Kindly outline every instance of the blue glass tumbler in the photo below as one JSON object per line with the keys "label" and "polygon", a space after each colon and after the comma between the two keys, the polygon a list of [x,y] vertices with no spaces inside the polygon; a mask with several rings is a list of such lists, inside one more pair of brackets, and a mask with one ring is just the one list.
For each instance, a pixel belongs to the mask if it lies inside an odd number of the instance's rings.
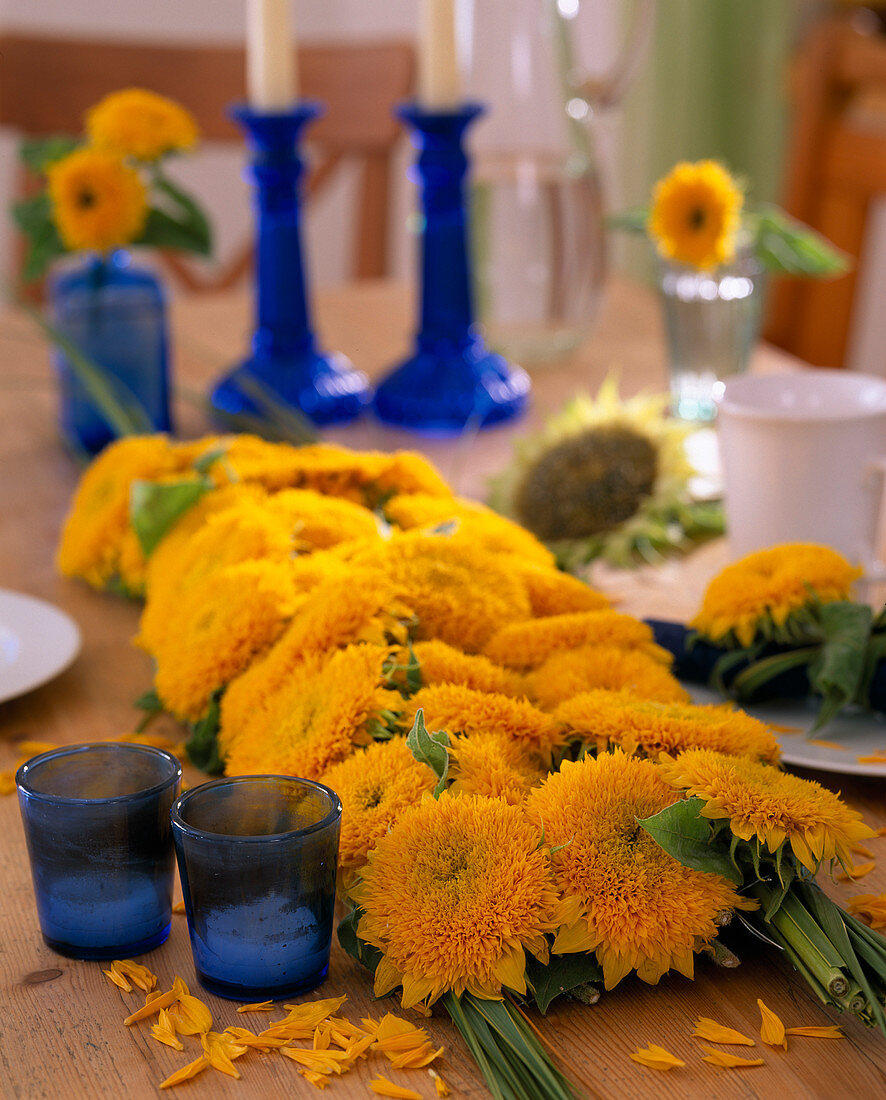
{"label": "blue glass tumbler", "polygon": [[[90,257],[84,264],[56,275],[49,287],[52,320],[60,332],[95,366],[103,371],[111,390],[123,406],[140,413],[146,430],[171,431],[169,360],[165,289],[150,270],[133,266],[129,253],[119,250],[106,257]],[[63,437],[75,448],[94,455],[116,437],[116,430],[107,423],[62,351],[55,351],[54,360],[60,383],[60,426]]]}
{"label": "blue glass tumbler", "polygon": [[328,970],[332,931],[341,812],[339,797],[325,786],[302,778],[268,775],[219,779],[189,790],[178,799],[172,810],[172,824],[196,972],[203,986],[222,997],[249,1001],[284,998],[316,988],[325,978]]}
{"label": "blue glass tumbler", "polygon": [[181,766],[174,756],[158,748],[110,741],[66,747],[38,755],[20,767],[16,777],[41,930],[48,946],[61,954],[82,959],[128,958],[151,950],[165,942],[170,930],[174,863],[169,809],[180,790]]}

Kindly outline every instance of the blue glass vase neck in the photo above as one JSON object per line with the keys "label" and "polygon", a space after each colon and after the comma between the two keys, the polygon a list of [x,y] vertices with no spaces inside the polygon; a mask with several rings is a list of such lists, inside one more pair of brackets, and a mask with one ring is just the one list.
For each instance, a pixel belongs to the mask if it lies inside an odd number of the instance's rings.
{"label": "blue glass vase neck", "polygon": [[231,114],[247,133],[252,156],[251,173],[256,183],[255,198],[257,221],[256,251],[257,279],[257,322],[253,340],[253,353],[260,357],[285,357],[314,352],[315,344],[308,303],[302,251],[299,189],[305,166],[299,152],[299,142],[304,127],[322,114],[321,104],[305,101],[294,105],[292,110],[260,114],[243,105],[233,108]]}
{"label": "blue glass vase neck", "polygon": [[475,320],[469,263],[465,182],[469,162],[464,149],[464,136],[467,126],[485,110],[481,104],[467,104],[459,109],[445,112],[430,112],[415,104],[408,104],[398,109],[398,115],[412,127],[419,153],[417,168],[420,180],[424,221],[421,262],[422,278],[421,320],[417,341],[419,349],[431,348],[442,340],[462,345],[472,341]]}

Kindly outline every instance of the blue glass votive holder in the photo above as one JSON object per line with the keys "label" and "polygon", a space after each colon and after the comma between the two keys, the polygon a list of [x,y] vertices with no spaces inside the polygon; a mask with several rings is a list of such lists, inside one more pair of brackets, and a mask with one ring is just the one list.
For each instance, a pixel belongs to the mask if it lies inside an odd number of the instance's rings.
{"label": "blue glass votive holder", "polygon": [[115,742],[69,746],[41,754],[19,767],[16,777],[41,930],[47,946],[64,955],[84,959],[128,958],[151,950],[165,942],[170,930],[174,863],[170,821],[170,808],[180,789],[181,767],[177,759],[163,750],[141,745]]}
{"label": "blue glass votive holder", "polygon": [[341,812],[339,797],[324,785],[301,778],[268,775],[218,779],[187,791],[173,805],[172,826],[197,977],[206,989],[223,997],[252,1001],[287,997],[316,988],[327,976],[331,943]]}

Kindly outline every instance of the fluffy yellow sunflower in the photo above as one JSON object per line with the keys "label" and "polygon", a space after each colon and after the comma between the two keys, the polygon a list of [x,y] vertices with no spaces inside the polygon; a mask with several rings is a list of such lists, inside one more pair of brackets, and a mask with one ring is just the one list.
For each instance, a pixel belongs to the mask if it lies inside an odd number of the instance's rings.
{"label": "fluffy yellow sunflower", "polygon": [[571,697],[594,689],[627,690],[639,698],[669,703],[688,703],[691,698],[662,661],[642,652],[613,646],[595,646],[581,646],[574,649],[555,652],[540,665],[525,675],[524,682],[529,696],[543,709],[552,710]]}
{"label": "fluffy yellow sunflower", "polygon": [[411,725],[419,708],[424,711],[424,720],[428,730],[444,730],[451,734],[464,733],[468,734],[493,733],[519,744],[524,750],[535,754],[546,764],[550,762],[553,752],[565,744],[564,728],[549,715],[538,709],[526,700],[475,690],[456,684],[438,684],[423,688],[405,702],[404,723]]}
{"label": "fluffy yellow sunflower", "polygon": [[304,549],[328,549],[341,543],[357,540],[373,541],[380,538],[379,524],[373,512],[363,506],[344,499],[324,495],[313,490],[297,489],[286,489],[268,496],[267,509],[282,521],[290,524],[293,534]]}
{"label": "fluffy yellow sunflower", "polygon": [[269,773],[297,775],[316,780],[333,765],[345,759],[356,745],[369,744],[373,724],[384,720],[386,712],[395,712],[400,702],[400,695],[383,687],[383,668],[387,650],[373,645],[352,645],[338,651],[311,654],[292,669],[284,684],[261,701],[255,710],[243,717],[241,726],[232,726],[229,712],[222,708],[219,745],[228,775]]}
{"label": "fluffy yellow sunflower", "polygon": [[217,570],[187,591],[168,611],[167,627],[151,652],[156,662],[155,688],[165,708],[184,720],[195,721],[203,715],[213,694],[245,669],[255,657],[272,644],[283,630],[297,603],[290,563],[257,560],[243,562]]}
{"label": "fluffy yellow sunflower", "polygon": [[563,766],[529,794],[526,805],[527,816],[544,831],[545,841],[553,849],[551,859],[556,884],[568,907],[568,919],[558,933],[552,950],[559,953],[595,951],[604,973],[605,988],[611,989],[633,969],[643,981],[654,985],[671,967],[692,978],[695,951],[717,934],[717,915],[737,907],[754,907],[754,903],[743,902],[724,878],[686,868],[666,853],[636,822],[665,808],[674,801],[673,793],[657,774],[656,764],[617,751]]}
{"label": "fluffy yellow sunflower", "polygon": [[726,647],[750,646],[760,632],[785,641],[802,641],[802,612],[811,602],[827,603],[851,598],[852,585],[862,572],[831,548],[814,544],[795,543],[780,545],[752,553],[724,568],[710,583],[705,592],[701,608],[690,625],[715,644]]}
{"label": "fluffy yellow sunflower", "polygon": [[460,995],[466,990],[481,998],[499,999],[504,989],[526,992],[526,951],[547,960],[546,933],[556,926],[559,902],[552,888],[547,853],[539,845],[540,831],[528,823],[520,808],[498,799],[444,793],[439,800],[428,798],[404,814],[370,854],[361,882],[351,893],[364,911],[357,929],[361,939],[378,947],[383,956],[375,975],[375,992],[378,997],[403,984],[402,1003],[407,1008],[422,1002],[430,1005],[448,990]]}
{"label": "fluffy yellow sunflower", "polygon": [[88,250],[103,252],[128,243],[137,238],[143,229],[148,211],[147,192],[139,174],[116,154],[89,148],[76,150],[52,164],[47,171],[48,188],[53,220],[65,247],[71,251]]}
{"label": "fluffy yellow sunflower", "polygon": [[690,749],[673,760],[664,753],[659,759],[660,776],[671,786],[704,800],[703,816],[712,820],[727,819],[733,835],[747,841],[755,837],[773,853],[787,840],[798,860],[814,874],[822,861],[836,858],[846,865],[851,864],[851,846],[874,834],[857,811],[850,808],[835,795],[815,782],[782,772],[766,764],[705,749]]}
{"label": "fluffy yellow sunflower", "polygon": [[520,805],[530,789],[542,781],[548,772],[539,766],[534,755],[520,742],[497,733],[476,733],[450,739],[451,771],[454,779],[449,789],[453,794],[460,793],[474,794],[492,798],[502,798],[510,804]]}
{"label": "fluffy yellow sunflower", "polygon": [[121,156],[147,162],[153,162],[170,153],[189,150],[197,143],[198,131],[195,119],[187,110],[173,100],[153,92],[137,88],[129,88],[109,94],[87,112],[86,131],[93,145]]}
{"label": "fluffy yellow sunflower", "polygon": [[744,756],[774,764],[781,758],[778,743],[769,726],[729,704],[714,705],[670,704],[641,699],[627,691],[610,691],[598,689],[574,695],[554,710],[554,717],[561,722],[578,738],[596,742],[599,751],[604,751],[611,745],[618,745],[629,753],[641,752],[654,760],[661,753],[678,754],[690,748],[708,748],[731,755]]}
{"label": "fluffy yellow sunflower", "polygon": [[668,259],[707,271],[734,258],[744,196],[740,188],[722,165],[714,161],[707,160],[693,163],[681,162],[655,185],[648,225],[648,231],[660,254]]}
{"label": "fluffy yellow sunflower", "polygon": [[526,671],[541,664],[554,653],[583,646],[605,645],[634,650],[643,653],[664,664],[670,664],[671,654],[654,643],[652,630],[648,625],[631,616],[608,609],[598,611],[582,612],[547,617],[509,625],[496,632],[487,644],[484,654],[499,664],[517,670]]}
{"label": "fluffy yellow sunflower", "polygon": [[609,599],[578,578],[559,570],[540,567],[519,560],[512,562],[512,571],[520,579],[527,593],[533,617],[538,618],[554,615],[606,609],[611,605]]}
{"label": "fluffy yellow sunflower", "polygon": [[667,394],[640,394],[624,401],[619,395],[616,377],[608,376],[595,397],[577,395],[537,433],[520,439],[512,461],[493,483],[490,501],[496,509],[520,522],[550,547],[563,567],[576,570],[598,556],[623,567],[643,557],[659,558],[666,552],[679,550],[722,529],[720,513],[708,503],[694,501],[688,484],[696,472],[687,455],[686,439],[693,429],[689,424],[664,416],[670,399]]}
{"label": "fluffy yellow sunflower", "polygon": [[[500,666],[482,655],[468,654],[442,641],[433,639],[413,644],[412,654],[417,662],[422,686],[426,687],[436,684],[456,684],[479,691],[514,696],[525,694],[521,678],[511,670]],[[405,649],[398,652],[397,660],[400,665],[407,665],[410,654]]]}
{"label": "fluffy yellow sunflower", "polygon": [[[382,574],[367,570],[345,570],[341,563],[323,551],[293,562],[292,572],[298,586],[310,581],[312,586],[295,610],[291,621],[274,646],[231,684],[222,702],[222,726],[229,730],[238,730],[247,724],[251,715],[262,708],[264,700],[280,692],[308,657],[330,653],[337,648],[360,642],[386,648],[389,639],[403,641],[410,612],[399,600],[393,586]],[[323,577],[327,560],[334,561],[337,571]]]}
{"label": "fluffy yellow sunflower", "polygon": [[376,544],[356,545],[347,556],[354,566],[366,567],[382,571],[401,591],[404,602],[414,610],[418,620],[416,639],[438,638],[467,652],[479,652],[496,626],[528,618],[530,614],[529,600],[522,584],[511,568],[511,559],[445,534],[429,534],[419,531],[394,531],[389,539]]}
{"label": "fluffy yellow sunflower", "polygon": [[364,750],[355,752],[323,773],[321,781],[337,792],[342,803],[342,815],[339,864],[341,870],[347,877],[365,864],[368,852],[399,818],[405,810],[420,802],[422,795],[433,790],[436,784],[436,778],[430,768],[416,760],[402,737],[387,741],[375,742]]}

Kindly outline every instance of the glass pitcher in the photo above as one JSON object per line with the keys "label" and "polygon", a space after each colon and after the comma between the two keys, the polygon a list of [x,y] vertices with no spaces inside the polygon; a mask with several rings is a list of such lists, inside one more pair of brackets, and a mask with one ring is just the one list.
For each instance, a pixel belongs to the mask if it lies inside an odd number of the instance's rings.
{"label": "glass pitcher", "polygon": [[507,357],[529,367],[569,352],[583,340],[598,310],[605,272],[605,220],[595,128],[601,116],[618,103],[639,63],[651,30],[655,0],[637,0],[632,26],[622,54],[605,77],[590,78],[579,68],[577,39],[597,41],[603,20],[610,18],[613,7],[604,0],[459,0],[459,35],[468,98],[482,102],[489,108],[472,133],[471,225],[476,307],[490,344]]}

